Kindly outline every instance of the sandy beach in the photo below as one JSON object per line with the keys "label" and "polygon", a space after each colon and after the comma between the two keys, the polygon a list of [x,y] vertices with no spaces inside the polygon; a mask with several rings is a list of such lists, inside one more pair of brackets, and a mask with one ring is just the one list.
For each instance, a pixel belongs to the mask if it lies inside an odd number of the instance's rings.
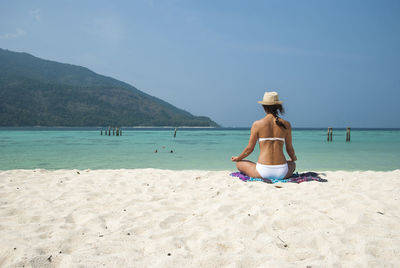
{"label": "sandy beach", "polygon": [[62,170],[50,171],[38,170],[13,170],[0,172],[0,267],[7,267],[346,267],[400,267],[400,170],[388,172],[346,172],[342,171],[328,172],[323,176],[328,182],[316,182],[267,184],[260,182],[244,182],[229,176],[230,171],[178,171],[147,169],[123,170]]}

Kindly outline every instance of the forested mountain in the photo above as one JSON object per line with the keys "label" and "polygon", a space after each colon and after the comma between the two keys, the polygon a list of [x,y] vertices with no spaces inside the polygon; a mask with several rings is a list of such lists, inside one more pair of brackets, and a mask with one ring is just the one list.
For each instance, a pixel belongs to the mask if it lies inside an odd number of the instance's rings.
{"label": "forested mountain", "polygon": [[84,67],[40,59],[29,54],[0,49],[0,126],[140,126],[217,126],[217,124],[207,117],[193,115],[162,100],[147,94],[124,82],[98,74]]}

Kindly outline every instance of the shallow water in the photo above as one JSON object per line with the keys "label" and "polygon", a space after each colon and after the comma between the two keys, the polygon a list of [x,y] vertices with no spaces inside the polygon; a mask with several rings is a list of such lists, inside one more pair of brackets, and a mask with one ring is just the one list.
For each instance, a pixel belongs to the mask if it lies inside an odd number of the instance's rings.
{"label": "shallow water", "polygon": [[[231,155],[238,155],[247,144],[249,136],[249,129],[178,129],[176,138],[173,137],[173,129],[123,129],[123,136],[100,136],[100,129],[93,128],[87,129],[4,129],[0,130],[0,170],[41,168],[46,169],[109,169],[132,168],[190,169],[213,170],[235,170],[235,165],[230,160]],[[333,142],[326,142],[326,129],[298,129],[293,131],[293,144],[298,158],[297,165],[299,171],[342,170],[392,170],[400,168],[400,130],[368,129],[370,130],[351,129],[351,142],[345,142],[345,129],[334,129]],[[256,161],[258,153],[258,144],[253,153],[248,159]],[[153,153],[157,149],[159,153]]]}

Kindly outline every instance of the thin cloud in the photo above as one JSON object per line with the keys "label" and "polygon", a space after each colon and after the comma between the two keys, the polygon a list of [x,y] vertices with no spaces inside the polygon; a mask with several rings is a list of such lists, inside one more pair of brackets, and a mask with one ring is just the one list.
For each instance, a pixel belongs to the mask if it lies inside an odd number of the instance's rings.
{"label": "thin cloud", "polygon": [[262,44],[247,44],[241,47],[243,49],[259,53],[274,53],[287,55],[310,56],[325,57],[329,57],[338,58],[343,60],[360,61],[366,58],[364,55],[353,53],[348,53],[341,51],[330,51],[303,49],[298,48],[294,47],[290,47],[282,45],[261,43]]}
{"label": "thin cloud", "polygon": [[14,39],[24,36],[26,33],[23,29],[19,28],[18,27],[14,33],[8,33],[2,34],[0,35],[0,39]]}
{"label": "thin cloud", "polygon": [[315,51],[308,51],[306,50],[293,47],[289,47],[287,46],[274,44],[260,43],[255,43],[253,44],[246,44],[241,47],[242,49],[251,51],[259,53],[273,53],[284,54],[299,55],[320,54],[319,52]]}
{"label": "thin cloud", "polygon": [[153,0],[146,0],[147,4],[152,8],[156,7],[155,6],[155,4]]}
{"label": "thin cloud", "polygon": [[110,17],[108,18],[97,18],[92,21],[92,28],[91,32],[101,38],[110,41],[120,41],[125,38],[125,33],[124,28],[122,24],[119,20],[115,18]]}
{"label": "thin cloud", "polygon": [[30,10],[29,13],[31,17],[38,21],[42,20],[41,19],[41,17],[40,10],[38,9],[32,9],[34,10]]}

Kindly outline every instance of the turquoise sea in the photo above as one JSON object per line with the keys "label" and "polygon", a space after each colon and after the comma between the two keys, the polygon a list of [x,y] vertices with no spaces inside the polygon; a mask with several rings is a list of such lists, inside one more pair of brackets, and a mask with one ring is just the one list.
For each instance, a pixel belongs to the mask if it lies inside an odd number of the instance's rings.
{"label": "turquoise sea", "polygon": [[[248,129],[178,129],[176,138],[173,137],[174,130],[170,128],[154,129],[123,129],[122,136],[100,136],[100,128],[87,128],[83,129],[71,128],[0,128],[0,170],[19,169],[100,169],[143,168],[218,170],[235,170],[235,164],[230,161],[231,156],[239,154],[247,144],[250,130]],[[351,142],[345,142],[345,129],[333,129],[333,142],[326,142],[326,129],[294,129],[293,134],[293,143],[298,159],[296,168],[300,171],[346,170],[392,170],[400,168],[400,129],[351,129]],[[256,161],[258,153],[258,144],[256,149],[248,159]],[[158,153],[153,152],[158,149]]]}

